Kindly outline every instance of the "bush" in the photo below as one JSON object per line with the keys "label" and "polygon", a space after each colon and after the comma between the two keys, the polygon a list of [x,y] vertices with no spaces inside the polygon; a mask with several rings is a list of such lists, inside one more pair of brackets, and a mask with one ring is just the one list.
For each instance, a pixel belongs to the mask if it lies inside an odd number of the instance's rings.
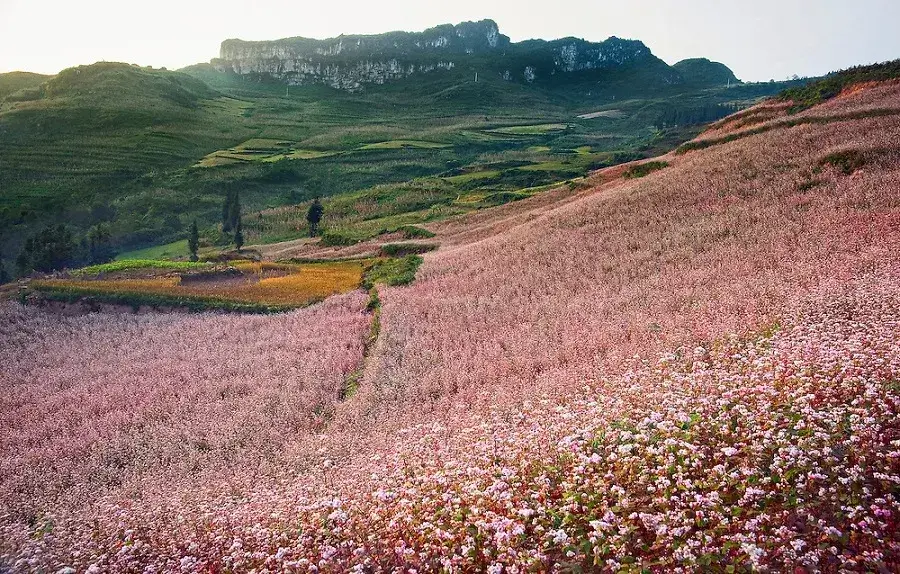
{"label": "bush", "polygon": [[828,155],[822,159],[820,163],[830,165],[838,169],[846,175],[850,175],[865,165],[867,161],[863,153],[858,150],[845,150],[847,151],[836,152]]}
{"label": "bush", "polygon": [[422,254],[437,249],[438,246],[434,244],[425,244],[404,243],[400,244],[386,244],[381,247],[382,254],[389,257],[400,257],[415,254]]}
{"label": "bush", "polygon": [[419,255],[409,255],[401,258],[395,258],[380,260],[367,270],[362,281],[362,286],[367,289],[371,289],[376,284],[384,284],[390,286],[406,285],[412,282],[415,278],[416,273],[423,260]]}
{"label": "bush", "polygon": [[435,237],[434,233],[418,226],[411,225],[407,225],[400,228],[398,231],[402,232],[405,238],[409,239],[430,238]]}
{"label": "bush", "polygon": [[343,234],[339,232],[330,231],[322,234],[320,241],[321,245],[326,246],[349,246],[360,242],[360,239]]}
{"label": "bush", "polygon": [[631,167],[624,172],[623,177],[626,179],[631,179],[644,177],[655,171],[663,169],[670,165],[664,161],[651,161],[645,163],[639,164]]}

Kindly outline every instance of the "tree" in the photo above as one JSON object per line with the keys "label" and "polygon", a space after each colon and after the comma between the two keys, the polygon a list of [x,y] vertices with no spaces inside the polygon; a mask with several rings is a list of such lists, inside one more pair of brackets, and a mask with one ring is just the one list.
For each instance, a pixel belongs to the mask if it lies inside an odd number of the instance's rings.
{"label": "tree", "polygon": [[0,285],[7,283],[12,279],[7,271],[3,261],[2,254],[0,254]]}
{"label": "tree", "polygon": [[310,206],[306,216],[309,226],[311,236],[317,235],[320,222],[324,213],[324,209],[318,197],[316,198]]}
{"label": "tree", "polygon": [[242,232],[242,224],[239,216],[235,229],[234,242],[237,250],[240,251],[244,243],[244,238]]}
{"label": "tree", "polygon": [[88,231],[86,238],[86,243],[88,254],[88,259],[90,264],[99,264],[109,262],[114,258],[115,254],[111,239],[111,234],[107,226],[101,223],[94,226]]}
{"label": "tree", "polygon": [[231,217],[232,213],[232,204],[234,200],[234,192],[228,191],[223,205],[222,218],[222,231],[227,233],[232,230],[233,224]]}
{"label": "tree", "polygon": [[194,220],[191,226],[188,241],[188,245],[190,253],[190,260],[194,262],[198,261],[199,233],[196,220]]}
{"label": "tree", "polygon": [[240,200],[238,192],[234,192],[231,203],[229,217],[230,229],[236,229],[241,217],[241,207]]}
{"label": "tree", "polygon": [[62,224],[55,227],[48,227],[26,241],[22,251],[16,259],[17,270],[20,275],[25,275],[33,270],[47,272],[64,268],[72,262],[76,246],[71,231]]}

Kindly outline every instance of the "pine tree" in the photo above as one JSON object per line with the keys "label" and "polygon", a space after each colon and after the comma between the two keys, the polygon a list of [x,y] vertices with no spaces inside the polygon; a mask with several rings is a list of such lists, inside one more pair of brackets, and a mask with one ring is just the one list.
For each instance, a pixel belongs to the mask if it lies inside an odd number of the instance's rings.
{"label": "pine tree", "polygon": [[191,226],[188,241],[188,245],[190,253],[190,260],[194,262],[198,261],[199,233],[196,220],[194,220]]}
{"label": "pine tree", "polygon": [[242,232],[242,223],[239,215],[235,227],[234,242],[237,250],[240,251],[244,243],[244,238]]}
{"label": "pine tree", "polygon": [[222,220],[222,231],[228,233],[233,227],[231,218],[232,212],[232,206],[234,198],[234,192],[228,191],[223,205]]}
{"label": "pine tree", "polygon": [[229,217],[230,229],[236,229],[241,217],[241,207],[240,200],[238,192],[235,191],[232,197],[230,208]]}
{"label": "pine tree", "polygon": [[112,261],[115,256],[115,251],[112,244],[111,234],[108,228],[105,224],[101,223],[92,227],[88,232],[86,236],[86,245],[90,264],[100,264]]}
{"label": "pine tree", "polygon": [[12,279],[7,271],[2,258],[2,254],[0,254],[0,285],[7,283]]}
{"label": "pine tree", "polygon": [[310,235],[313,236],[317,235],[320,221],[321,221],[324,209],[318,197],[316,198],[311,205],[307,213],[306,218],[309,224],[310,231]]}

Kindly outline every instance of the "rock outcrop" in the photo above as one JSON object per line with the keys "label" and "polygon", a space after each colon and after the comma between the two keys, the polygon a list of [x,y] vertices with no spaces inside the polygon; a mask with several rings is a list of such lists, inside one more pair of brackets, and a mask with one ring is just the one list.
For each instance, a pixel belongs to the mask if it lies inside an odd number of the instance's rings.
{"label": "rock outcrop", "polygon": [[642,42],[612,37],[598,44],[571,37],[552,41],[534,40],[512,43],[492,20],[434,27],[419,33],[397,32],[375,35],[353,35],[321,40],[298,37],[271,41],[252,42],[234,39],[223,41],[219,57],[211,62],[217,70],[292,85],[324,84],[340,89],[355,91],[371,84],[383,84],[418,74],[442,72],[491,74],[511,82],[547,84],[588,79],[607,71],[637,66],[646,68],[652,78],[661,84],[672,84],[684,81],[680,73],[654,56]]}

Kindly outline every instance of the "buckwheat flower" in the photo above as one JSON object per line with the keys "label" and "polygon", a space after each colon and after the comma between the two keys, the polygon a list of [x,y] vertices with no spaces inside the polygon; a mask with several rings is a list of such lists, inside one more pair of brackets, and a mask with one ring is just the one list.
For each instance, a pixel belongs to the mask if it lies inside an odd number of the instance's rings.
{"label": "buckwheat flower", "polygon": [[749,557],[754,564],[754,565],[758,565],[760,559],[766,552],[752,543],[742,543],[741,548]]}
{"label": "buckwheat flower", "polygon": [[552,530],[547,534],[551,537],[554,544],[564,544],[569,541],[569,537],[565,531],[561,529],[556,530]]}

